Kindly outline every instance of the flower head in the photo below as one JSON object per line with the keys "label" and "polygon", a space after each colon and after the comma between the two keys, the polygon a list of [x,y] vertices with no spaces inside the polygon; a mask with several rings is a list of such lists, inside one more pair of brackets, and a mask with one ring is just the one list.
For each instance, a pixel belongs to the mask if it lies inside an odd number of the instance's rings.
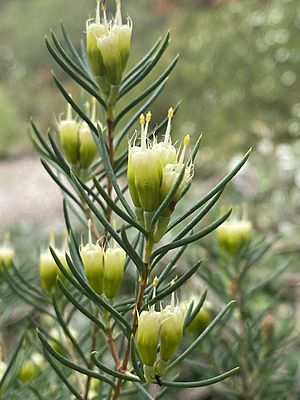
{"label": "flower head", "polygon": [[237,215],[233,215],[230,219],[227,220],[221,225],[216,229],[216,233],[217,239],[219,244],[224,250],[233,255],[237,254],[241,249],[249,240],[251,236],[253,229],[251,221],[245,218],[240,218],[239,219]]}
{"label": "flower head", "polygon": [[131,43],[132,27],[132,21],[128,17],[126,23],[122,22],[121,4],[121,0],[116,0],[116,13],[114,18],[108,20],[106,12],[106,7],[104,3],[100,6],[100,1],[98,0],[96,15],[96,19],[87,21],[87,51],[92,69],[96,77],[102,77],[102,83],[104,78],[108,84],[116,86],[120,84],[129,56]]}
{"label": "flower head", "polygon": [[93,245],[92,235],[91,231],[92,223],[89,219],[88,226],[89,236],[88,243],[84,246],[80,246],[80,253],[84,267],[87,279],[90,285],[98,294],[102,294],[103,292],[104,267],[103,266],[104,250],[98,243]]}
{"label": "flower head", "polygon": [[[48,292],[52,290],[55,286],[57,276],[63,277],[63,276],[54,259],[51,253],[49,248],[40,254],[39,267],[41,282],[43,289]],[[54,250],[56,255],[65,268],[69,270],[68,264],[67,264],[65,256],[65,244],[61,249],[56,247],[54,233],[51,229],[50,234],[49,246]]]}
{"label": "flower head", "polygon": [[175,305],[175,296],[173,292],[172,297],[171,304],[161,311],[162,319],[160,338],[161,336],[160,351],[160,356],[163,361],[167,361],[175,354],[177,349],[179,345],[183,334],[183,330],[184,322],[187,310],[187,304],[185,303]]}

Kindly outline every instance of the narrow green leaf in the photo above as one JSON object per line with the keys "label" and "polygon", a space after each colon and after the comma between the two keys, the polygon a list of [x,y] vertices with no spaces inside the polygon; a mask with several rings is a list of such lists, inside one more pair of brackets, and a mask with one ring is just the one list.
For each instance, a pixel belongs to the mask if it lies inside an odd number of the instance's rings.
{"label": "narrow green leaf", "polygon": [[44,139],[42,134],[39,130],[32,117],[31,120],[31,125],[33,129],[33,130],[42,146],[49,155],[54,155],[50,147],[47,143],[45,139]]}
{"label": "narrow green leaf", "polygon": [[46,314],[52,317],[52,318],[56,319],[56,317],[50,312],[46,309],[40,306],[36,299],[27,297],[24,292],[23,287],[13,279],[8,271],[4,268],[3,267],[2,272],[2,273],[10,287],[17,295],[36,310],[44,314]]}
{"label": "narrow green leaf", "polygon": [[144,399],[149,400],[154,400],[154,399],[147,391],[142,384],[141,384],[137,382],[133,382],[133,383],[138,389],[139,393],[141,393],[143,395]]}
{"label": "narrow green leaf", "polygon": [[81,208],[82,208],[82,206],[79,200],[75,197],[73,193],[70,192],[70,191],[60,180],[54,173],[48,164],[42,159],[41,158],[41,162],[43,166],[47,172],[50,176],[55,182],[71,199]]}
{"label": "narrow green leaf", "polygon": [[185,167],[183,167],[180,173],[180,174],[173,185],[172,188],[159,207],[155,212],[151,220],[151,226],[153,230],[154,230],[156,222],[164,211],[165,211],[172,201],[183,179],[185,172]]}
{"label": "narrow green leaf", "polygon": [[182,238],[188,234],[207,214],[220,198],[224,190],[220,190],[217,194],[212,197],[210,201],[207,202],[195,217],[194,217],[192,221],[183,228],[175,238],[174,240],[178,240]]}
{"label": "narrow green leaf", "polygon": [[95,177],[93,177],[93,181],[95,186],[99,193],[105,201],[117,215],[119,215],[122,219],[130,224],[140,231],[144,236],[147,236],[147,232],[137,223],[135,219],[133,219],[127,214],[122,211],[111,198],[107,193],[101,186],[98,181]]}
{"label": "narrow green leaf", "polygon": [[199,301],[196,306],[189,316],[189,318],[186,318],[185,323],[185,327],[186,329],[198,314],[204,303],[207,295],[207,289],[205,289],[200,298]]}
{"label": "narrow green leaf", "polygon": [[122,141],[128,132],[132,127],[134,123],[138,121],[141,114],[144,113],[159,95],[164,87],[165,83],[163,83],[162,87],[160,86],[143,104],[129,121],[125,126],[118,134],[114,140],[114,143],[115,149],[118,149]]}
{"label": "narrow green leaf", "polygon": [[60,42],[57,38],[54,32],[51,29],[51,37],[56,48],[62,57],[70,66],[71,67],[85,79],[90,83],[97,89],[98,89],[97,83],[96,83],[94,79],[91,79],[90,75],[86,73],[85,69],[84,69],[76,64],[72,59],[66,52]]}
{"label": "narrow green leaf", "polygon": [[130,345],[131,353],[131,359],[133,367],[135,372],[143,383],[144,380],[144,377],[142,365],[141,360],[140,362],[137,346],[134,335],[131,335],[131,347]]}
{"label": "narrow green leaf", "polygon": [[97,129],[93,123],[89,118],[82,110],[80,106],[76,103],[66,90],[60,81],[56,76],[54,72],[52,72],[53,79],[58,88],[66,100],[71,106],[78,115],[87,123],[91,130],[93,132],[97,135],[99,134],[98,133]]}
{"label": "narrow green leaf", "polygon": [[178,54],[170,64],[154,83],[151,85],[139,95],[120,112],[117,116],[114,122],[114,126],[116,126],[121,119],[133,108],[159,87],[162,89],[167,80],[169,75],[175,67],[177,63],[179,56]]}
{"label": "narrow green leaf", "polygon": [[235,301],[232,301],[226,305],[217,315],[213,320],[207,327],[190,346],[182,353],[167,367],[167,371],[171,370],[189,355],[198,345],[212,330],[220,321],[227,312],[229,310],[230,310]]}
{"label": "narrow green leaf", "polygon": [[63,330],[65,334],[69,339],[73,345],[77,352],[85,363],[87,365],[88,365],[88,361],[79,345],[74,337],[71,333],[71,332],[66,323],[58,307],[58,305],[54,294],[52,297],[52,301],[53,305],[56,315],[61,327]]}
{"label": "narrow green leaf", "polygon": [[11,267],[14,272],[14,280],[16,276],[21,282],[23,286],[24,285],[27,288],[28,292],[30,291],[34,292],[37,297],[40,301],[45,303],[49,303],[49,301],[45,296],[43,292],[39,291],[35,284],[30,283],[30,281],[25,279],[23,275],[22,275],[20,271],[12,261]]}
{"label": "narrow green leaf", "polygon": [[126,248],[127,253],[131,259],[137,267],[140,274],[143,278],[145,275],[145,269],[144,264],[142,260],[131,245],[127,237],[126,230],[125,232],[124,226],[121,232],[121,235],[124,245]]}
{"label": "narrow green leaf", "polygon": [[172,249],[180,247],[180,246],[194,242],[206,236],[213,231],[225,221],[230,215],[232,210],[229,210],[226,214],[202,230],[185,238],[179,240],[173,241],[170,243],[157,249],[152,255],[152,260],[156,257],[161,254],[165,254]]}
{"label": "narrow green leaf", "polygon": [[173,283],[166,289],[161,292],[160,292],[153,298],[148,301],[147,306],[150,306],[156,303],[175,291],[176,290],[180,287],[197,271],[200,266],[202,262],[202,260],[199,261],[183,275]]}
{"label": "narrow green leaf", "polygon": [[119,379],[132,382],[140,382],[140,380],[138,377],[131,374],[125,374],[120,372],[116,370],[114,370],[101,363],[99,359],[97,357],[97,352],[93,352],[91,355],[91,358],[93,362],[101,371],[106,373]]}
{"label": "narrow green leaf", "polygon": [[52,368],[56,373],[61,380],[66,386],[73,395],[79,400],[85,400],[77,391],[74,386],[70,383],[69,382],[69,378],[64,375],[63,373],[53,360],[49,353],[45,350],[44,351],[44,355],[47,360]]}
{"label": "narrow green leaf", "polygon": [[160,37],[157,41],[145,56],[141,59],[139,63],[130,70],[124,77],[122,82],[125,83],[131,78],[131,76],[141,70],[141,69],[153,55],[159,46],[159,43],[160,45],[162,39]]}
{"label": "narrow green leaf", "polygon": [[118,183],[114,172],[112,167],[110,163],[109,157],[103,134],[99,125],[98,126],[98,133],[99,131],[98,138],[99,148],[103,162],[104,167],[106,171],[108,178],[110,179],[114,189],[120,201],[129,215],[131,216],[131,218],[135,219],[135,216],[123,194]]}
{"label": "narrow green leaf", "polygon": [[106,103],[104,101],[97,90],[84,80],[65,63],[52,47],[50,43],[47,38],[45,40],[47,48],[50,53],[55,60],[66,73],[85,90],[94,97],[95,97],[105,110],[107,109]]}
{"label": "narrow green leaf", "polygon": [[4,384],[6,380],[9,375],[10,371],[12,370],[17,358],[20,351],[22,347],[24,339],[26,332],[22,334],[15,347],[12,354],[7,367],[3,375],[0,380],[0,388],[3,387]]}
{"label": "narrow green leaf", "polygon": [[241,160],[222,180],[218,182],[218,184],[209,191],[207,195],[206,195],[198,202],[185,213],[180,217],[177,219],[169,226],[168,231],[172,230],[172,229],[196,211],[209,200],[217,193],[221,190],[225,188],[225,187],[239,171],[249,158],[251,152],[251,148],[249,150]]}
{"label": "narrow green leaf", "polygon": [[69,360],[53,349],[44,336],[38,329],[37,333],[40,340],[45,350],[53,357],[62,364],[74,371],[76,371],[87,376],[98,379],[99,380],[107,383],[112,386],[114,386],[114,382],[112,380],[105,376],[94,371],[76,364]]}
{"label": "narrow green leaf", "polygon": [[67,299],[73,304],[78,311],[79,311],[98,326],[98,327],[104,331],[105,331],[105,326],[92,314],[83,306],[75,298],[66,287],[60,279],[61,278],[57,278],[57,284],[59,288]]}
{"label": "narrow green leaf", "polygon": [[84,70],[88,73],[88,71],[86,68],[86,66],[81,58],[72,42],[72,41],[65,28],[62,22],[61,24],[61,28],[63,35],[65,41],[68,46],[70,51],[73,56],[78,62]]}
{"label": "narrow green leaf", "polygon": [[70,168],[66,161],[65,160],[53,137],[49,131],[48,136],[49,140],[52,148],[56,156],[56,160],[55,160],[67,176],[69,175]]}
{"label": "narrow green leaf", "polygon": [[165,37],[160,47],[156,53],[152,58],[147,65],[147,67],[142,71],[138,71],[132,75],[132,77],[123,85],[121,87],[119,98],[120,99],[121,98],[139,83],[148,75],[158,62],[165,51],[169,43],[170,35],[169,31]]}
{"label": "narrow green leaf", "polygon": [[224,373],[211,378],[199,381],[183,382],[162,381],[161,382],[162,386],[172,387],[179,388],[193,388],[206,386],[214,384],[224,380],[225,379],[233,375],[238,372],[240,368],[236,367]]}

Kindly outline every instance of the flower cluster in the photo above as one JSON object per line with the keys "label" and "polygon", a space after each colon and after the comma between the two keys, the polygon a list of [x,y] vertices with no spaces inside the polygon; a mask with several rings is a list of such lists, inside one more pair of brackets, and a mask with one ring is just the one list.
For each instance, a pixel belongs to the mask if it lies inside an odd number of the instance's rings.
{"label": "flower cluster", "polygon": [[89,238],[88,242],[85,246],[81,245],[80,252],[86,275],[86,276],[91,287],[99,294],[104,294],[107,298],[111,299],[115,297],[119,291],[121,283],[123,279],[126,254],[122,248],[118,247],[114,242],[113,247],[103,248],[99,243],[93,244],[91,230],[91,222],[90,220],[88,225],[89,231]]}
{"label": "flower cluster", "polygon": [[[137,344],[140,356],[144,366],[145,379],[149,382],[153,382],[156,376],[162,376],[166,369],[167,364],[170,359],[176,352],[182,338],[184,322],[187,310],[187,303],[184,303],[175,305],[175,298],[173,292],[172,297],[171,304],[158,312],[153,308],[143,312],[139,315],[138,322]],[[160,344],[160,350],[158,358],[158,344]]]}
{"label": "flower cluster", "polygon": [[57,248],[55,244],[55,239],[53,230],[50,233],[49,248],[41,252],[40,256],[39,267],[41,282],[43,289],[47,292],[51,292],[56,284],[56,278],[59,276],[61,279],[63,276],[54,259],[50,251],[50,247],[52,248],[56,255],[59,260],[66,269],[69,270],[65,255],[66,247],[66,240],[61,249]]}
{"label": "flower cluster", "polygon": [[[90,167],[97,154],[97,148],[91,131],[87,123],[83,121],[78,122],[72,115],[72,110],[69,103],[67,106],[67,114],[65,119],[61,119],[58,124],[58,130],[61,144],[63,148],[67,161],[76,169],[80,171],[85,170]],[[93,97],[92,105],[92,109],[90,117],[92,122],[96,125],[96,101]],[[87,108],[90,109],[90,104],[87,102]]]}
{"label": "flower cluster", "polygon": [[127,175],[130,194],[136,209],[137,216],[140,222],[150,232],[155,228],[148,225],[148,221],[159,207],[182,175],[182,178],[178,187],[172,198],[162,214],[158,222],[154,236],[157,242],[162,237],[166,230],[169,219],[174,209],[176,204],[180,199],[184,190],[191,179],[193,175],[193,165],[191,161],[185,164],[185,158],[186,152],[190,139],[189,134],[184,138],[182,146],[178,149],[172,144],[171,133],[171,122],[173,115],[173,110],[171,107],[168,112],[168,122],[163,142],[158,142],[154,134],[152,140],[148,139],[148,131],[152,113],[148,112],[146,117],[142,114],[140,118],[141,132],[141,141],[140,146],[136,145],[136,137],[129,141],[128,170]]}
{"label": "flower cluster", "polygon": [[[124,25],[122,21],[121,6],[121,0],[116,0],[116,16],[110,20],[107,19],[106,8],[104,2],[100,8],[100,0],[98,3],[95,19],[88,20],[86,24],[86,30],[87,52],[91,68],[103,92],[108,95],[110,90],[110,86],[119,86],[129,57],[131,41],[132,27],[132,22],[129,17]],[[103,15],[101,19],[101,12],[101,7]]]}
{"label": "flower cluster", "polygon": [[236,255],[249,240],[251,236],[253,228],[252,223],[248,220],[244,218],[240,219],[236,216],[234,216],[226,221],[216,229],[216,234],[219,245],[224,250],[228,253],[232,255]]}

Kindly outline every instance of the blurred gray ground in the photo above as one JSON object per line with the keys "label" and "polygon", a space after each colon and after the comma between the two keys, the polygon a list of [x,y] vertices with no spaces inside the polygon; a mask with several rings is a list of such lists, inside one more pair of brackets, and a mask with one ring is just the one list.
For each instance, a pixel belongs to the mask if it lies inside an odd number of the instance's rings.
{"label": "blurred gray ground", "polygon": [[0,162],[0,220],[2,226],[13,224],[19,222],[42,222],[47,224],[55,222],[62,217],[62,204],[60,192],[56,185],[44,169],[41,164],[38,157],[33,155],[24,155],[17,158],[2,160]]}

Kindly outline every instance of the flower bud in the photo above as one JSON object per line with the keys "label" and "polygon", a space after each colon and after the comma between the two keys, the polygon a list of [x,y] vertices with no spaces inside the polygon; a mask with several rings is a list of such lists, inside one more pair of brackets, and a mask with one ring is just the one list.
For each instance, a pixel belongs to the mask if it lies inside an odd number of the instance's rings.
{"label": "flower bud", "polygon": [[86,275],[86,276],[91,287],[99,294],[103,294],[103,289],[104,269],[103,264],[104,252],[102,247],[98,244],[94,245],[92,242],[91,225],[91,221],[90,219],[88,224],[89,230],[89,242],[85,246],[81,247],[80,252]]}
{"label": "flower bud", "polygon": [[38,353],[35,353],[31,355],[30,359],[25,361],[22,366],[20,370],[19,375],[20,379],[25,383],[31,380],[37,376],[42,370],[45,366],[45,364],[44,359],[42,355]]}
{"label": "flower bud", "polygon": [[94,159],[97,153],[97,147],[93,138],[92,133],[87,123],[83,122],[80,126],[79,131],[80,153],[80,167],[84,169],[88,168],[90,166]]}
{"label": "flower bud", "polygon": [[191,323],[190,323],[188,327],[188,331],[192,334],[194,334],[198,335],[203,332],[212,320],[212,315],[210,309],[206,307],[202,307]]}
{"label": "flower bud", "polygon": [[5,268],[9,268],[11,266],[13,259],[15,256],[15,251],[11,246],[10,239],[10,235],[7,233],[4,238],[4,242],[1,244],[0,249],[0,273],[3,265]]}
{"label": "flower bud", "polygon": [[122,281],[124,276],[124,272],[126,253],[122,248],[119,247],[107,248],[104,255],[104,293],[107,298],[111,299],[115,297],[119,291],[120,287]]}
{"label": "flower bud", "polygon": [[120,84],[122,77],[123,72],[122,68],[122,64],[121,57],[118,46],[119,41],[117,36],[114,32],[110,31],[107,35],[101,36],[97,41],[97,45],[101,52],[106,72],[106,76],[111,85],[116,86]]}
{"label": "flower bud", "polygon": [[106,34],[108,29],[105,24],[101,23],[100,16],[100,2],[99,0],[97,7],[96,13],[96,17],[94,21],[87,21],[86,26],[86,44],[89,61],[92,71],[96,77],[105,75],[105,69],[102,56],[97,44],[97,40],[102,36]]}
{"label": "flower bud", "polygon": [[152,115],[148,112],[146,119],[146,125],[143,114],[140,119],[141,127],[141,147],[129,144],[129,151],[128,170],[127,174],[129,189],[132,199],[136,207],[141,207],[144,211],[151,212],[155,211],[159,206],[161,202],[160,199],[160,190],[162,175],[162,168],[157,154],[156,153],[147,142],[147,136],[149,123]]}
{"label": "flower bud", "polygon": [[179,306],[174,306],[174,298],[173,296],[171,305],[167,306],[162,312],[162,319],[160,336],[161,338],[160,351],[160,355],[162,360],[167,361],[175,354],[178,347],[180,343],[183,333],[183,327],[187,308],[185,303]]}
{"label": "flower bud", "polygon": [[72,119],[72,112],[70,104],[68,104],[67,109],[67,117],[65,120],[61,120],[58,125],[58,129],[60,138],[60,141],[64,151],[67,161],[72,164],[77,164],[79,157],[79,126],[76,120]]}
{"label": "flower bud", "polygon": [[126,25],[120,25],[122,26],[117,25],[112,28],[113,33],[115,34],[118,40],[118,46],[119,52],[121,59],[121,63],[122,71],[124,71],[129,57],[130,51],[131,41],[132,29],[132,25],[130,20],[129,19],[130,22]]}
{"label": "flower bud", "polygon": [[248,242],[251,236],[252,232],[252,226],[251,222],[247,220],[242,220],[232,219],[226,221],[216,229],[216,234],[219,245],[223,249],[230,254],[235,255],[239,252],[244,245]]}
{"label": "flower bud", "polygon": [[139,354],[143,363],[148,366],[153,366],[156,360],[157,356],[157,349],[161,324],[161,313],[153,310],[143,311],[138,318],[138,322],[137,345]]}
{"label": "flower bud", "polygon": [[176,204],[180,199],[182,195],[183,191],[192,178],[193,174],[193,165],[191,164],[184,166],[184,160],[186,149],[189,144],[190,138],[188,134],[184,139],[183,146],[179,159],[176,163],[170,164],[165,165],[163,172],[162,183],[160,192],[162,200],[168,195],[179,178],[182,171],[184,169],[183,177],[179,186],[167,210],[165,211],[164,216],[170,216],[173,211]]}
{"label": "flower bud", "polygon": [[[41,283],[44,290],[48,292],[52,291],[56,284],[56,280],[57,276],[63,277],[63,275],[57,265],[49,249],[48,249],[43,252],[40,255],[39,269],[40,273]],[[54,234],[52,230],[50,233],[50,245],[53,249],[56,255],[66,269],[69,270],[66,260],[65,256],[64,251],[55,247],[55,243]]]}

